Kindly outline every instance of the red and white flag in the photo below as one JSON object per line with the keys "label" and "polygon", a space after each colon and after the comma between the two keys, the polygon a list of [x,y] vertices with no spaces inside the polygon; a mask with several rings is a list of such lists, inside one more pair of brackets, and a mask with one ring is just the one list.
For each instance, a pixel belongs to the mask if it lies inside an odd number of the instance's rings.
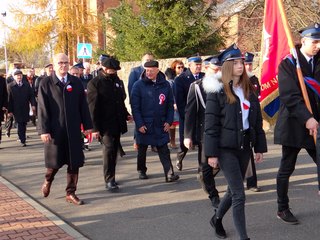
{"label": "red and white flag", "polygon": [[279,98],[278,85],[278,66],[284,57],[290,53],[290,49],[288,41],[282,20],[280,11],[277,0],[265,0],[265,6],[264,23],[262,37],[261,64],[261,91],[260,100],[262,109],[262,113],[265,119],[272,123],[276,119],[280,104]]}

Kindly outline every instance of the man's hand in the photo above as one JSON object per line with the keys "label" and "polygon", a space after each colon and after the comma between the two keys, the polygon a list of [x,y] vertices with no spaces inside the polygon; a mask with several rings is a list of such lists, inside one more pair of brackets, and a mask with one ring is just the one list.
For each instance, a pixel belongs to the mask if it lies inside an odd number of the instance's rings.
{"label": "man's hand", "polygon": [[48,134],[41,134],[41,140],[45,143],[49,143],[51,140],[51,134],[47,133]]}
{"label": "man's hand", "polygon": [[219,164],[218,159],[217,157],[209,157],[208,160],[208,164],[214,169],[215,169],[219,168]]}
{"label": "man's hand", "polygon": [[186,148],[190,149],[190,147],[191,149],[193,144],[191,139],[189,138],[184,138],[184,142],[183,142]]}
{"label": "man's hand", "polygon": [[147,129],[145,125],[144,125],[138,129],[139,132],[145,134],[147,130]]}
{"label": "man's hand", "polygon": [[255,156],[255,162],[260,163],[263,161],[263,154],[261,153],[256,153]]}
{"label": "man's hand", "polygon": [[168,132],[170,128],[170,124],[166,123],[164,123],[164,131],[167,132]]}
{"label": "man's hand", "polygon": [[316,136],[318,126],[318,122],[312,117],[308,119],[306,123],[306,127],[309,131],[309,133],[312,137],[315,133]]}

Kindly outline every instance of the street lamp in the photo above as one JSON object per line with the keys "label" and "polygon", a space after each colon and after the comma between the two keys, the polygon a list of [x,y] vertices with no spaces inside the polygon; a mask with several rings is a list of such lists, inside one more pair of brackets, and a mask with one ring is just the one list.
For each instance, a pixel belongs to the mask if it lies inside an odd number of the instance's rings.
{"label": "street lamp", "polygon": [[[6,74],[6,78],[8,75],[8,61],[7,56],[6,41],[6,35],[5,26],[4,29],[4,46],[5,60]],[[0,14],[4,17],[6,17],[6,12],[4,12]]]}

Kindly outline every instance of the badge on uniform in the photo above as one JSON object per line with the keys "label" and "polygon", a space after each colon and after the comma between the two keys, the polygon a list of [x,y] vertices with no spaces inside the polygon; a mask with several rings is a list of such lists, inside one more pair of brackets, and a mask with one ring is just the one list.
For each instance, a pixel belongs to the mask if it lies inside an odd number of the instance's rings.
{"label": "badge on uniform", "polygon": [[117,82],[116,84],[115,84],[117,88],[120,86]]}
{"label": "badge on uniform", "polygon": [[162,105],[164,103],[166,98],[164,94],[161,93],[159,96],[159,104]]}
{"label": "badge on uniform", "polygon": [[243,108],[244,110],[248,110],[250,107],[250,102],[246,100],[243,102]]}

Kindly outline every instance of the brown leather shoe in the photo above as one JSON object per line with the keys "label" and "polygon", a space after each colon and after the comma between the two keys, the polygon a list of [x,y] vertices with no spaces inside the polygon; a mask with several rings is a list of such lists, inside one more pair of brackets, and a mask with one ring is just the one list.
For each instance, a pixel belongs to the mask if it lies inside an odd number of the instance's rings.
{"label": "brown leather shoe", "polygon": [[82,205],[85,203],[77,197],[73,192],[72,194],[68,195],[66,195],[66,201],[70,203],[72,203],[76,205]]}
{"label": "brown leather shoe", "polygon": [[46,179],[43,184],[41,189],[43,196],[44,197],[48,197],[49,193],[50,195],[50,190],[52,182],[48,182]]}

